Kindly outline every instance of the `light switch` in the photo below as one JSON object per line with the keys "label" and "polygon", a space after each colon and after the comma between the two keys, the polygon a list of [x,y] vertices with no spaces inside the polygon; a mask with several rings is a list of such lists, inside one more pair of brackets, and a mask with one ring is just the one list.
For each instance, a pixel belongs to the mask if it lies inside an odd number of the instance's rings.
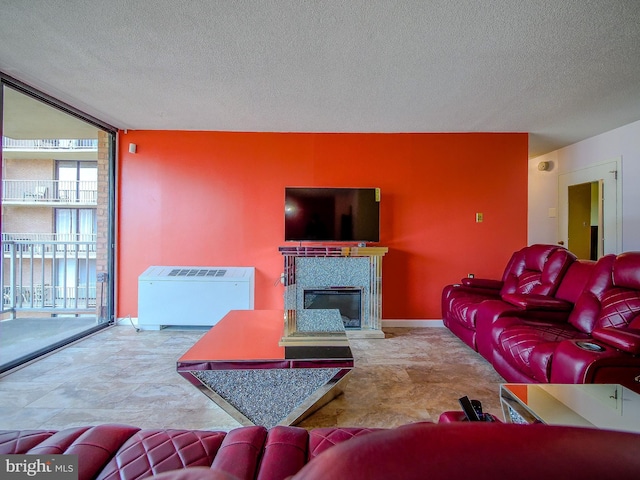
{"label": "light switch", "polygon": [[475,219],[476,217],[476,223],[480,223],[483,222],[483,213],[476,213]]}
{"label": "light switch", "polygon": [[552,207],[548,209],[548,217],[551,218],[555,218],[556,216],[556,208]]}

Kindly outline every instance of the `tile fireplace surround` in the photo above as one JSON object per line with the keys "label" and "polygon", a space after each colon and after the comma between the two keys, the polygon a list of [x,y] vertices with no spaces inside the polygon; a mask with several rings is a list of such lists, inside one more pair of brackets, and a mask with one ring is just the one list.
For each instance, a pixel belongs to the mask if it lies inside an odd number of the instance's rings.
{"label": "tile fireplace surround", "polygon": [[314,290],[337,291],[361,290],[361,303],[360,328],[347,328],[348,335],[353,338],[384,338],[382,327],[382,258],[388,252],[388,247],[305,246],[283,246],[278,249],[284,257],[285,287],[285,310],[303,310],[305,291]]}

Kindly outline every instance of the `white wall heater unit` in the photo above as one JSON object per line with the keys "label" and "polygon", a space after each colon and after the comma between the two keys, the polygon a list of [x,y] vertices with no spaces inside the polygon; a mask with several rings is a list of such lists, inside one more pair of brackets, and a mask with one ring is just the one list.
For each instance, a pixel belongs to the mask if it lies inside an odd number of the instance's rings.
{"label": "white wall heater unit", "polygon": [[143,330],[157,330],[167,326],[213,326],[231,310],[249,310],[254,308],[255,267],[200,267],[178,266],[151,266],[139,276],[138,287],[138,327]]}

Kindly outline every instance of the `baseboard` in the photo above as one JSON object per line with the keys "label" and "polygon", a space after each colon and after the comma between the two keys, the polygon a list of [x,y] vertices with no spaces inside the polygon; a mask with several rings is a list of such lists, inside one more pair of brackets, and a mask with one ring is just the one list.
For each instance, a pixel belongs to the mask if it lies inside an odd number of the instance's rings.
{"label": "baseboard", "polygon": [[[403,320],[399,319],[397,320],[382,320],[382,327],[393,328],[415,328],[438,327],[444,327],[443,321],[441,319],[423,320]],[[128,316],[126,317],[118,318],[116,322],[117,325],[138,326],[138,318]]]}
{"label": "baseboard", "polygon": [[400,319],[396,320],[382,320],[382,328],[415,328],[438,327],[444,327],[443,320],[439,319],[427,320],[403,320]]}

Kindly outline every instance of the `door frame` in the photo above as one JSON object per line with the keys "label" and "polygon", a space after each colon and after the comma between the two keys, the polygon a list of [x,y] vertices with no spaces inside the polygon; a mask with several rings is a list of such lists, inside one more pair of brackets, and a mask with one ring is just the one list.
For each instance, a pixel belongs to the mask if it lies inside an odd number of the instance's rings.
{"label": "door frame", "polygon": [[569,186],[592,182],[601,182],[602,187],[600,195],[602,220],[601,221],[603,232],[604,243],[602,255],[620,253],[622,249],[622,190],[621,186],[622,170],[622,157],[617,157],[599,164],[563,174],[558,175],[558,242],[568,246],[568,190]]}

